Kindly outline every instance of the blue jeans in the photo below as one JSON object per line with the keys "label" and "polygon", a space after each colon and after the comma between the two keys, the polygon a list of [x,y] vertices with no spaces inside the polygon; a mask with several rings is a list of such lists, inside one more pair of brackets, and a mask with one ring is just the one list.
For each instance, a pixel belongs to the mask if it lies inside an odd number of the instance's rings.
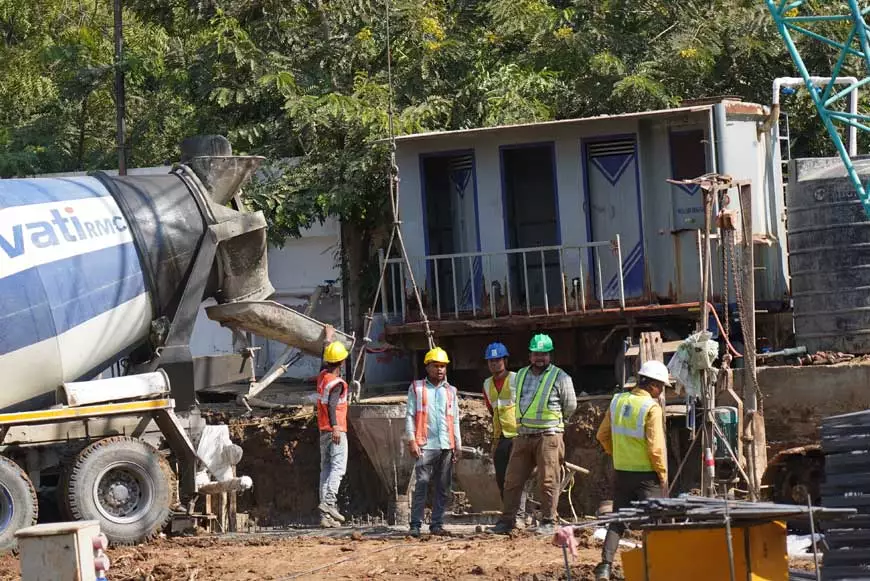
{"label": "blue jeans", "polygon": [[411,517],[411,527],[419,528],[423,519],[428,488],[430,482],[434,475],[435,483],[435,491],[432,506],[430,529],[436,529],[443,526],[443,517],[452,489],[453,465],[453,450],[433,450],[425,449],[416,461],[415,470],[416,483],[413,494]]}
{"label": "blue jeans", "polygon": [[348,447],[347,434],[342,431],[340,442],[336,444],[332,442],[332,432],[322,431],[320,435],[320,445],[321,461],[319,497],[321,502],[331,506],[335,506],[339,487],[346,470],[348,455]]}

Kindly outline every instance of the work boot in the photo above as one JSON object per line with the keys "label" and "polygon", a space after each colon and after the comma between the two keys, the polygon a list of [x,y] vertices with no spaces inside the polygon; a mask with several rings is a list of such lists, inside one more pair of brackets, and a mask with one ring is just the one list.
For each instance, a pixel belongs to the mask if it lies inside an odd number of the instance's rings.
{"label": "work boot", "polygon": [[442,526],[438,526],[432,527],[430,525],[430,534],[437,536],[448,537],[453,536],[451,532]]}
{"label": "work boot", "polygon": [[345,522],[345,518],[338,510],[334,505],[328,504],[325,502],[321,502],[318,507],[318,510],[323,514],[327,514],[335,520],[341,523]]}
{"label": "work boot", "polygon": [[410,536],[416,538],[421,536],[421,527],[418,525],[414,525],[410,526],[409,531]]}
{"label": "work boot", "polygon": [[508,522],[504,521],[499,521],[494,527],[487,529],[487,532],[495,534],[508,534],[516,528],[515,523]]}
{"label": "work boot", "polygon": [[593,572],[595,576],[595,581],[609,581],[611,578],[611,563],[602,562],[595,568]]}
{"label": "work boot", "polygon": [[541,521],[541,522],[536,529],[536,534],[543,536],[551,536],[555,534],[555,527],[552,521]]}
{"label": "work boot", "polygon": [[323,528],[338,528],[342,525],[326,514],[322,514],[320,522],[320,526]]}

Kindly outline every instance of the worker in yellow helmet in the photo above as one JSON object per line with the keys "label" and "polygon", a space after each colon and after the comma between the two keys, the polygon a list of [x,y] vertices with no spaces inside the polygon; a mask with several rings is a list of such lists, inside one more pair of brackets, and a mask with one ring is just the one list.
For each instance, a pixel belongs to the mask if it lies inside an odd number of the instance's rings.
{"label": "worker in yellow helmet", "polygon": [[339,341],[331,341],[324,350],[323,359],[323,368],[318,377],[317,384],[317,413],[320,436],[320,449],[321,461],[319,495],[320,502],[318,509],[321,514],[321,526],[328,528],[338,526],[346,520],[337,507],[337,496],[341,481],[346,471],[348,456],[347,425],[348,384],[341,376],[341,369],[349,354],[347,348]]}
{"label": "worker in yellow helmet", "polygon": [[406,437],[410,454],[416,459],[415,472],[416,482],[413,494],[410,529],[411,536],[419,536],[423,518],[428,487],[431,480],[435,478],[435,490],[429,529],[432,534],[449,536],[443,525],[443,516],[452,490],[453,466],[458,460],[461,452],[461,441],[457,389],[447,382],[446,373],[449,357],[443,349],[436,347],[427,352],[424,359],[427,377],[413,382],[409,388],[406,421]]}
{"label": "worker in yellow helmet", "polygon": [[[658,400],[666,386],[670,385],[668,368],[660,361],[646,361],[638,371],[638,385],[629,392],[620,393],[612,399],[608,413],[604,417],[597,433],[597,438],[605,452],[612,455],[616,478],[613,511],[630,507],[632,502],[668,495],[668,477],[664,427],[662,420],[662,410]],[[621,537],[626,527],[623,523],[611,523],[608,528],[602,553],[602,561],[595,570],[596,581],[606,581],[610,579],[611,567]]]}

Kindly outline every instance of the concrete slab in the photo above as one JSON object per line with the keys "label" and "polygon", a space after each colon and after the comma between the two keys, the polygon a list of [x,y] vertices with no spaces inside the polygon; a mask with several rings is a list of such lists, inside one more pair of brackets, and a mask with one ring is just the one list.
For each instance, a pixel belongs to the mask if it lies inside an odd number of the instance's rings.
{"label": "concrete slab", "polygon": [[[819,429],[822,418],[839,414],[870,409],[870,363],[860,362],[856,364],[823,365],[800,367],[792,366],[770,367],[759,367],[757,374],[760,388],[764,396],[763,407],[770,457],[783,449],[819,442]],[[738,393],[742,393],[742,374],[735,372],[735,386]]]}

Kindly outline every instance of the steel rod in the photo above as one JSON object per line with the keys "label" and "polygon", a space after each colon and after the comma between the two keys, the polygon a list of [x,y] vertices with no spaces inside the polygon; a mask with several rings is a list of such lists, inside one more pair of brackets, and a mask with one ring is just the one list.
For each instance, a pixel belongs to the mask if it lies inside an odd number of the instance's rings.
{"label": "steel rod", "polygon": [[[490,282],[490,299],[491,315],[493,319],[497,317],[496,307],[496,303],[495,282],[493,276],[492,262],[491,257],[487,257],[487,270],[488,278]],[[485,279],[483,286],[485,293],[486,286]]]}
{"label": "steel rod", "polygon": [[454,308],[454,315],[457,320],[459,317],[459,307],[457,286],[456,269],[456,263],[455,258],[451,258],[451,267],[453,288]]}
{"label": "steel rod", "polygon": [[472,307],[473,316],[476,316],[476,294],[475,292],[476,280],[474,264],[474,258],[470,257],[469,256],[470,277],[469,281],[471,293],[471,297]]}
{"label": "steel rod", "polygon": [[399,309],[398,305],[399,301],[398,293],[396,292],[397,280],[398,278],[395,273],[396,264],[391,262],[390,267],[390,284],[392,297],[390,314],[399,314]]}
{"label": "steel rod", "polygon": [[440,285],[438,265],[438,259],[433,259],[434,267],[435,286],[436,296],[436,306],[437,318],[440,319],[441,317],[441,308]]}
{"label": "steel rod", "polygon": [[567,276],[565,272],[564,263],[564,252],[561,248],[558,252],[559,258],[559,266],[562,294],[563,314],[568,314],[567,296],[567,292],[566,288],[567,282]]}
{"label": "steel rod", "polygon": [[809,518],[813,556],[815,571],[816,581],[821,581],[821,573],[818,560],[818,556],[817,545],[815,535],[815,521],[813,511],[812,498],[808,491],[807,496],[807,502],[809,513]]}
{"label": "steel rod", "polygon": [[547,283],[546,276],[546,266],[545,255],[543,249],[540,252],[543,289],[545,313],[549,315],[549,304]]}
{"label": "steel rod", "polygon": [[604,299],[604,292],[602,272],[601,266],[600,253],[596,247],[593,251],[594,257],[594,261],[597,274],[600,307],[602,310],[605,308]]}
{"label": "steel rod", "polygon": [[580,298],[583,312],[586,310],[585,281],[583,265],[583,252],[578,250],[579,260],[579,276]]}
{"label": "steel rod", "polygon": [[[386,321],[388,308],[387,303],[388,299],[387,295],[386,280],[385,276],[380,279],[381,293],[381,310],[385,321]],[[379,263],[379,272],[385,272],[385,255],[383,249],[379,249],[378,253]]]}
{"label": "steel rod", "polygon": [[734,553],[732,533],[728,499],[724,499],[725,516],[724,518],[726,533],[727,550],[729,562],[729,573],[730,581],[735,581],[735,574]]}
{"label": "steel rod", "polygon": [[406,289],[405,272],[403,268],[399,266],[400,279],[401,299],[401,313],[403,322],[407,322],[407,306]]}
{"label": "steel rod", "polygon": [[620,235],[618,233],[616,236],[617,264],[617,270],[619,289],[619,293],[620,307],[624,309],[625,307],[625,300],[624,285],[623,270],[622,255]]}
{"label": "steel rod", "polygon": [[706,191],[702,189],[704,196],[704,231],[703,235],[704,241],[704,253],[702,259],[702,267],[703,271],[701,301],[701,319],[699,329],[702,331],[707,329],[709,312],[709,308],[707,304],[710,290],[711,252],[710,236],[713,191]]}
{"label": "steel rod", "polygon": [[510,273],[511,273],[511,263],[510,259],[506,257],[506,294],[508,309],[508,316],[512,316],[512,298],[511,287],[512,285]]}
{"label": "steel rod", "polygon": [[700,439],[694,438],[691,443],[680,464],[668,490],[668,494],[670,495],[675,487],[678,480],[690,456],[692,451]]}
{"label": "steel rod", "polygon": [[525,252],[523,252],[523,271],[524,281],[525,287],[524,292],[526,300],[526,311],[529,316],[531,314],[530,309],[530,295],[528,283],[528,272],[527,257]]}
{"label": "steel rod", "polygon": [[562,549],[564,562],[566,574],[566,580],[571,581],[571,575],[567,547],[563,544]]}

